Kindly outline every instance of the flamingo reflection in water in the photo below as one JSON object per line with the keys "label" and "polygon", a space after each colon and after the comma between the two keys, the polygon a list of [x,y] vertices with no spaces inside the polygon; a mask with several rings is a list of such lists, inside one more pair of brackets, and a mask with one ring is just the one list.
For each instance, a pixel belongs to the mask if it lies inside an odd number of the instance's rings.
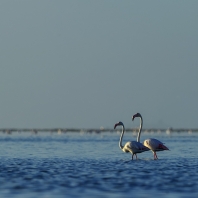
{"label": "flamingo reflection in water", "polygon": [[[150,139],[147,139],[143,142],[144,146],[148,147],[153,153],[154,155],[154,160],[157,159],[158,159],[156,152],[159,151],[169,150],[162,142],[158,140],[153,138],[148,138]],[[140,134],[142,129],[143,123],[143,119],[140,113],[136,113],[134,116],[133,114],[132,121],[137,117],[141,118],[140,119],[140,125],[137,141],[140,142]]]}
{"label": "flamingo reflection in water", "polygon": [[[122,151],[128,153],[129,151],[132,155],[132,161],[133,159],[134,154],[136,157],[136,161],[137,159],[137,153],[142,153],[142,152],[150,150],[150,149],[145,146],[141,143],[136,141],[131,141],[127,142],[123,147],[122,142],[122,141],[125,130],[124,124],[121,122],[119,122],[114,125],[114,129],[116,129],[117,126],[122,126],[122,132],[120,137],[119,146]],[[140,133],[139,131],[138,135],[139,137],[139,133]]]}

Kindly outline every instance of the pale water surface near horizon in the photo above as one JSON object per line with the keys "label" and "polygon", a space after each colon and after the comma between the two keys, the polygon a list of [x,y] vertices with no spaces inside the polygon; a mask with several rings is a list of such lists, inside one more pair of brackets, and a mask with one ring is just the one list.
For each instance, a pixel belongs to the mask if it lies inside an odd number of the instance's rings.
{"label": "pale water surface near horizon", "polygon": [[[166,144],[170,151],[158,152],[158,156],[159,160],[153,160],[153,155],[151,151],[145,152],[138,155],[138,160],[131,160],[131,155],[123,152],[119,149],[118,144],[120,134],[116,132],[95,134],[71,133],[65,133],[61,134],[44,132],[36,135],[29,133],[12,133],[11,135],[0,133],[0,197],[45,197],[49,198],[54,197],[113,197],[150,197],[153,195],[168,198],[180,198],[189,197],[193,198],[198,197],[198,156],[197,151],[198,133],[175,133],[171,134],[161,133],[142,133],[141,140],[151,137],[157,138]],[[124,135],[123,143],[132,140],[136,140],[136,136],[129,132]]]}

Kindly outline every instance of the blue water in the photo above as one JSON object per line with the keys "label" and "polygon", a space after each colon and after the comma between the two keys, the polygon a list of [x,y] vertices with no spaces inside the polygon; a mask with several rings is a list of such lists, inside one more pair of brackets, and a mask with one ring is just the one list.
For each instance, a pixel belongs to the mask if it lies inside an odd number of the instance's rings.
{"label": "blue water", "polygon": [[[159,196],[167,198],[171,198],[198,197],[198,157],[197,150],[198,134],[194,133],[175,133],[171,134],[161,133],[142,133],[141,141],[147,138],[152,137],[159,139],[169,147],[170,151],[157,152],[159,160],[153,160],[153,155],[151,151],[145,152],[138,155],[138,160],[131,160],[131,155],[123,152],[119,149],[118,144],[120,134],[116,132],[95,134],[73,133],[62,133],[62,134],[43,132],[36,135],[29,133],[16,133],[10,135],[1,133],[0,134],[0,197],[71,197],[75,196],[80,197],[139,197],[144,198],[154,196]],[[136,136],[129,132],[124,135],[123,143],[132,140],[136,140]]]}

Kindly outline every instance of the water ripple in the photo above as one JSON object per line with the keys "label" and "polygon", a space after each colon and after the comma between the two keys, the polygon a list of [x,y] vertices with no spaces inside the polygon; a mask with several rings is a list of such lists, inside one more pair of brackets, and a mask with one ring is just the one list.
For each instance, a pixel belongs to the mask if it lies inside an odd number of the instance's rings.
{"label": "water ripple", "polygon": [[[131,160],[130,154],[123,153],[118,147],[116,136],[107,143],[108,136],[104,142],[97,136],[77,144],[72,138],[66,142],[52,137],[40,137],[33,141],[27,141],[27,137],[12,141],[12,143],[1,140],[0,152],[1,156],[0,167],[0,193],[1,197],[22,197],[55,197],[66,197],[71,197],[75,196],[84,197],[131,197],[132,194],[135,197],[146,197],[150,195],[156,195],[169,198],[186,197],[198,197],[198,175],[197,171],[198,163],[195,152],[190,152],[190,148],[195,147],[194,142],[188,142],[188,149],[186,146],[186,152],[181,152],[183,146],[181,141],[177,142],[164,140],[173,148],[170,152],[162,152],[158,154],[159,160],[154,160],[151,151],[138,156],[139,160]],[[176,137],[182,139],[186,137]]]}

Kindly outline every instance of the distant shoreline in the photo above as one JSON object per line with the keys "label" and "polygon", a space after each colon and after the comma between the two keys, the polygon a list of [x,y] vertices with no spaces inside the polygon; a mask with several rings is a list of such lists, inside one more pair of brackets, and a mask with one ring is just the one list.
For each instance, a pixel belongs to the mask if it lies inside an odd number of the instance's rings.
{"label": "distant shoreline", "polygon": [[[31,132],[35,133],[40,132],[56,132],[60,133],[73,132],[79,132],[96,133],[105,132],[109,132],[122,131],[120,130],[116,130],[108,128],[97,129],[93,128],[82,128],[84,129],[76,128],[0,128],[0,132],[4,133],[21,132]],[[168,133],[177,132],[198,132],[198,128],[194,129],[184,128],[170,128],[166,129],[162,128],[163,129],[157,128],[149,128],[147,129],[143,129],[142,132],[159,132],[157,133],[164,132]],[[127,132],[138,132],[139,129],[137,128],[129,128],[124,130]]]}

